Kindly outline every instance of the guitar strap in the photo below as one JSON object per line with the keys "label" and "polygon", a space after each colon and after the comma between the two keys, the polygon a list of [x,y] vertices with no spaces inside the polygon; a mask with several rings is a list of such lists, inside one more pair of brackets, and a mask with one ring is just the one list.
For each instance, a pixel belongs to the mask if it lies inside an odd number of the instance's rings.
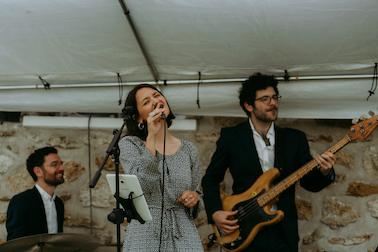
{"label": "guitar strap", "polygon": [[285,161],[286,147],[285,149],[286,143],[285,144],[286,137],[285,133],[285,128],[283,128],[275,126],[275,138],[276,136],[275,143],[275,156],[274,167],[280,170],[280,171],[282,175],[282,171],[285,169],[286,165]]}

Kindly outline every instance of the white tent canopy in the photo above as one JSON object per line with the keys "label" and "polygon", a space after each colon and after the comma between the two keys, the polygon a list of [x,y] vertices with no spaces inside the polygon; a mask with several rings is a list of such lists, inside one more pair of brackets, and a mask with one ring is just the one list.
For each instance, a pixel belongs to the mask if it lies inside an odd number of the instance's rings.
{"label": "white tent canopy", "polygon": [[[291,78],[289,82],[280,81],[279,89],[283,98],[280,104],[280,118],[353,118],[376,110],[378,97],[374,95],[366,100],[372,85],[374,66],[378,59],[377,34],[378,12],[378,2],[374,0],[320,0],[316,1],[250,0],[185,0],[120,0],[82,0],[78,1],[36,0],[31,1],[5,0],[0,2],[0,21],[2,25],[0,42],[0,111],[75,112],[98,112],[119,113],[123,106],[118,106],[119,94],[117,73],[122,77],[123,91],[123,102],[128,91],[137,83],[159,83],[163,92],[176,114],[222,116],[244,116],[238,104],[238,91],[241,81],[256,72],[276,75],[281,81],[286,69]],[[200,109],[196,104],[199,72],[201,76],[199,88]],[[135,27],[129,23],[124,11],[128,11]],[[42,81],[50,83],[50,89],[45,91]],[[134,27],[140,39],[140,45],[133,31]]]}

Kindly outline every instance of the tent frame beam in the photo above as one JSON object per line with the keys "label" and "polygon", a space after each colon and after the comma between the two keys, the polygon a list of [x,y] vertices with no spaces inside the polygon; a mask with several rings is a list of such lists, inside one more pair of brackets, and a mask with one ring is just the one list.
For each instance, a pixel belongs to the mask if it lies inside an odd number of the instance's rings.
{"label": "tent frame beam", "polygon": [[127,19],[130,26],[141,50],[151,73],[155,82],[157,83],[159,81],[159,77],[157,72],[148,53],[139,33],[135,26],[134,22],[130,14],[130,10],[126,7],[125,0],[119,0],[119,2]]}
{"label": "tent frame beam", "polygon": [[[312,76],[294,77],[290,77],[289,80],[293,82],[300,81],[330,80],[343,79],[362,79],[373,78],[373,75],[342,75],[338,76]],[[177,85],[194,84],[198,84],[198,80],[183,80],[159,81],[154,82],[149,81],[137,82],[123,82],[122,85],[125,86],[133,86],[145,83],[153,85],[155,84],[162,85]],[[119,83],[97,83],[75,84],[60,84],[54,83],[52,88],[74,88],[97,87],[106,87],[119,86]],[[234,83],[240,83],[246,80],[246,78],[238,78],[236,79],[215,79],[201,80],[201,83],[206,84]],[[18,86],[0,86],[0,90],[30,89],[44,89],[43,85],[22,85]],[[279,81],[284,81],[284,77],[275,77]]]}

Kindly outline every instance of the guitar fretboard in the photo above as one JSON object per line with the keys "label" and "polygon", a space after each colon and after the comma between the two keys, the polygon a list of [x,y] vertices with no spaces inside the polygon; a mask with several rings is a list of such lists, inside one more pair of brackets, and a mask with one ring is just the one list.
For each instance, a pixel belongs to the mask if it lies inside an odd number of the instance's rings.
{"label": "guitar fretboard", "polygon": [[[284,191],[291,186],[297,182],[316,167],[319,165],[317,163],[314,158],[313,160],[309,162],[300,168],[295,172],[281,181],[273,187],[263,194],[258,197],[257,200],[258,204],[262,207],[264,206],[280,195]],[[348,135],[340,141],[327,150],[328,151],[334,154],[348,144],[351,140]]]}

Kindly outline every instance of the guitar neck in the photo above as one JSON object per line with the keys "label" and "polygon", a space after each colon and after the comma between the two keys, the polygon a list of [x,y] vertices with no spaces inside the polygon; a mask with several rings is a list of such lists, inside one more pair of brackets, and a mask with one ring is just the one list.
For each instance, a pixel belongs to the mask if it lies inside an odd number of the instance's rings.
{"label": "guitar neck", "polygon": [[[260,206],[263,207],[277,197],[284,191],[291,186],[297,182],[316,167],[319,165],[317,163],[314,159],[309,162],[300,168],[295,172],[281,181],[273,187],[259,197],[257,200]],[[351,140],[348,135],[340,141],[334,145],[330,149],[326,150],[334,154],[348,144]]]}

